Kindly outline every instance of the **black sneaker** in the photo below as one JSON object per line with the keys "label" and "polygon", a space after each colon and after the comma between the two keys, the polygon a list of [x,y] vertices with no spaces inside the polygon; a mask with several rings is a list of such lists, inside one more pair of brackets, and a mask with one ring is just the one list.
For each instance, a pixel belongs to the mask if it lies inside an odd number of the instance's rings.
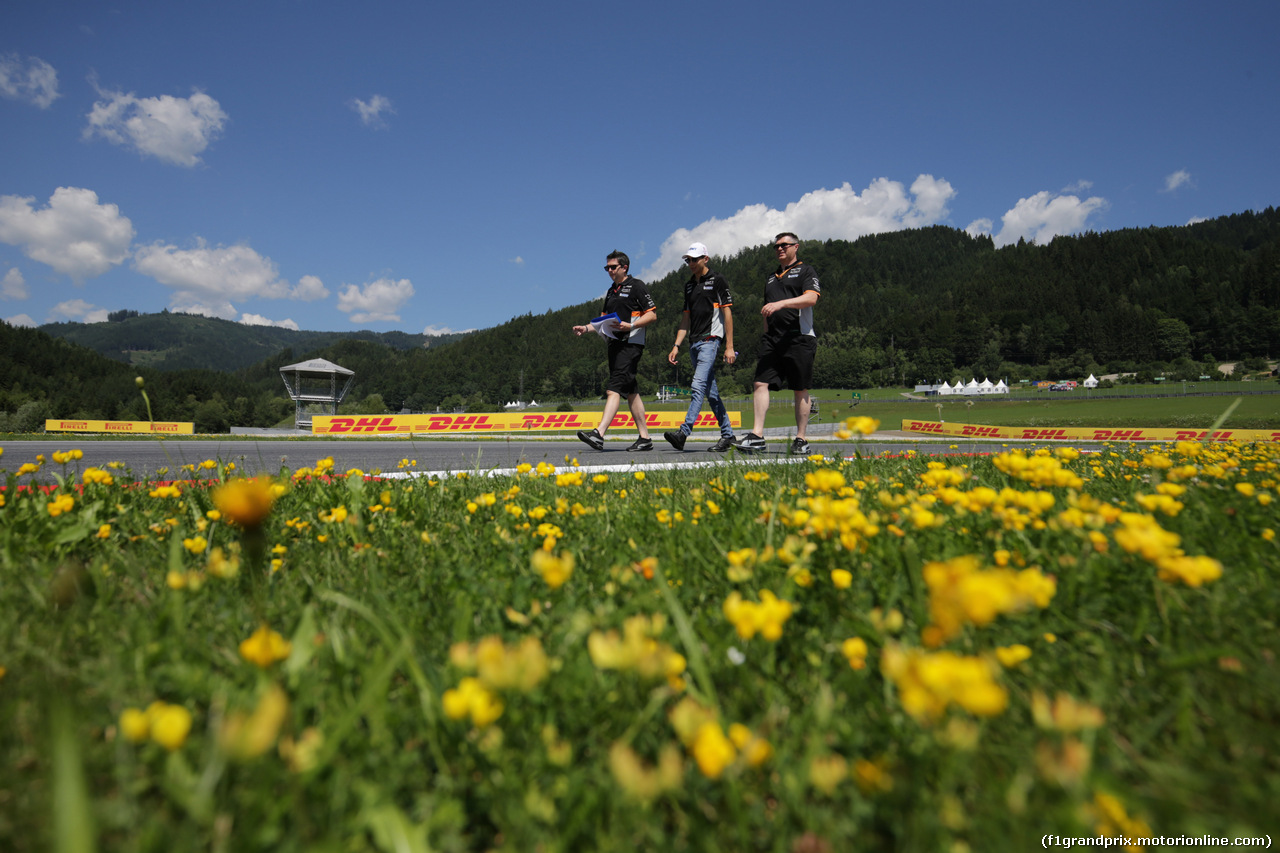
{"label": "black sneaker", "polygon": [[809,455],[811,451],[810,446],[806,439],[800,437],[796,437],[791,444],[789,449],[790,455]]}
{"label": "black sneaker", "polygon": [[666,431],[663,436],[666,441],[675,449],[679,451],[683,451],[686,442],[687,436],[679,431]]}
{"label": "black sneaker", "polygon": [[765,451],[767,446],[764,438],[753,433],[749,433],[731,440],[732,446],[741,451],[748,453]]}
{"label": "black sneaker", "polygon": [[710,452],[725,452],[734,446],[734,440],[732,436],[723,436],[714,444],[706,449]]}
{"label": "black sneaker", "polygon": [[587,431],[581,431],[577,432],[578,439],[590,446],[597,451],[603,451],[605,443],[603,438],[596,429]]}
{"label": "black sneaker", "polygon": [[629,451],[650,451],[654,449],[653,442],[648,438],[637,438],[637,440],[626,449]]}

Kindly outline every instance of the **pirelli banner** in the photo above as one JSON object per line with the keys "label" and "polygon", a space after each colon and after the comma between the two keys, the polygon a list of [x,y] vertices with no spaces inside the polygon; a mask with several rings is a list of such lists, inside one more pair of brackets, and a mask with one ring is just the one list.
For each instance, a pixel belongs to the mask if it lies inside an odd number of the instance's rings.
{"label": "pirelli banner", "polygon": [[902,431],[964,438],[1125,442],[1212,441],[1216,442],[1237,441],[1280,441],[1280,430],[1217,430],[1210,434],[1208,430],[1137,428],[1054,428],[1008,427],[909,420],[902,420]]}
{"label": "pirelli banner", "polygon": [[[582,430],[596,428],[599,418],[598,413],[589,412],[555,413],[522,413],[437,414],[362,416],[312,416],[312,434],[341,435],[387,435],[519,432]],[[646,424],[649,429],[677,429],[684,420],[684,412],[662,411],[646,413]],[[635,426],[630,414],[617,414],[611,424],[610,429],[631,429]],[[699,415],[694,428],[717,428],[717,423],[713,413],[707,412]],[[733,427],[741,427],[741,412],[728,412]]]}
{"label": "pirelli banner", "polygon": [[157,422],[47,419],[45,426],[46,432],[89,432],[131,434],[194,434],[194,424],[189,422]]}

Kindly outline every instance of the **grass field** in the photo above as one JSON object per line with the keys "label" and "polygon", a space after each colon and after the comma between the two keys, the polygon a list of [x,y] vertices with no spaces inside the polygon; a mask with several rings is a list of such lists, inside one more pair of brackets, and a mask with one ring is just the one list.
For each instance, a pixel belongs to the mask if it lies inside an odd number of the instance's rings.
{"label": "grass field", "polygon": [[1280,796],[1280,686],[1275,495],[1280,447],[1184,445],[970,458],[822,459],[677,472],[593,473],[566,463],[493,478],[371,480],[318,463],[278,482],[240,480],[215,459],[174,487],[135,482],[124,469],[82,469],[70,450],[42,463],[60,484],[50,491],[22,489],[36,463],[7,456],[0,525],[0,850],[558,851],[1027,851],[1045,836],[1260,835],[1275,832]]}

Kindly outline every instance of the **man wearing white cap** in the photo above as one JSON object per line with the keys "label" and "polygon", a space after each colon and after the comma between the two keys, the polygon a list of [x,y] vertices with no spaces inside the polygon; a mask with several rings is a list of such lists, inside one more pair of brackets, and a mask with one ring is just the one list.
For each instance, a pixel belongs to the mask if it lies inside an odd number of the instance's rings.
{"label": "man wearing white cap", "polygon": [[731,447],[734,435],[727,411],[721,399],[715,376],[715,363],[722,341],[725,348],[725,362],[732,365],[737,359],[733,343],[732,298],[724,277],[709,268],[709,258],[706,246],[701,243],[692,243],[683,258],[693,276],[684,286],[684,309],[668,361],[673,365],[677,365],[680,345],[688,336],[693,364],[693,377],[691,383],[691,402],[684,421],[678,430],[665,432],[663,437],[677,450],[682,450],[697,418],[705,396],[718,422],[721,438],[707,450],[722,453]]}

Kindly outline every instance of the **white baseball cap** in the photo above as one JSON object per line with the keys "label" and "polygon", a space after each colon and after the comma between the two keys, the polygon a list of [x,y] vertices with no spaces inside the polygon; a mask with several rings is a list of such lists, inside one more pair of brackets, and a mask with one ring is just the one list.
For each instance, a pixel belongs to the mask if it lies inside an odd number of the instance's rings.
{"label": "white baseball cap", "polygon": [[703,257],[709,257],[709,253],[706,246],[703,243],[695,242],[684,252],[684,257],[694,258]]}

